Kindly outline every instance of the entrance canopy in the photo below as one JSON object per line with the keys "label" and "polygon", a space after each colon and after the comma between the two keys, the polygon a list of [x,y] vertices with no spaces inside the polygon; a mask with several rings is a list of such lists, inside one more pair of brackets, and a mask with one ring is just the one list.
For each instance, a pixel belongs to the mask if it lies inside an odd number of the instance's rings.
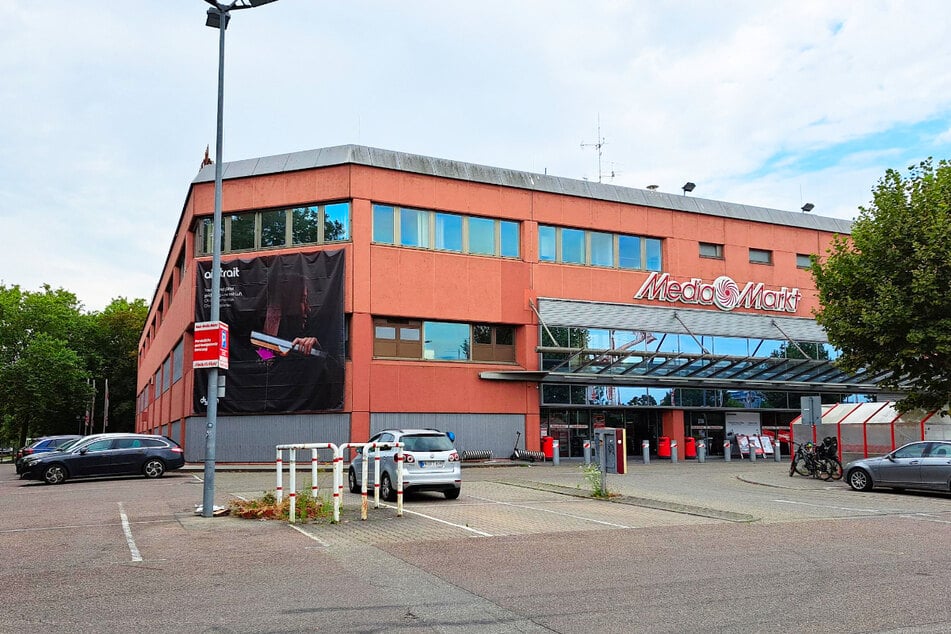
{"label": "entrance canopy", "polygon": [[[698,389],[733,389],[773,390],[818,393],[850,393],[877,394],[884,390],[878,385],[891,374],[866,372],[851,374],[838,369],[833,362],[835,354],[822,328],[812,319],[699,309],[667,308],[554,299],[539,299],[537,312],[542,329],[537,350],[542,356],[541,371],[485,372],[480,376],[485,379],[608,385],[676,387]],[[577,333],[608,332],[610,336],[600,338],[601,346],[590,345],[597,337],[573,334],[574,340],[564,341],[564,329]],[[615,343],[614,332],[624,333],[624,343]]]}

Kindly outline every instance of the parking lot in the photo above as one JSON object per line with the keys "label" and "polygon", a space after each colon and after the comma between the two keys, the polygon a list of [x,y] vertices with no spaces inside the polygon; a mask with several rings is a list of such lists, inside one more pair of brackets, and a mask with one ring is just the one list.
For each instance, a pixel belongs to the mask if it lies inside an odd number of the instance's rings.
{"label": "parking lot", "polygon": [[[10,464],[0,465],[0,545],[6,621],[24,627],[68,627],[73,631],[128,631],[153,620],[155,631],[254,631],[377,630],[573,631],[580,616],[565,607],[604,593],[625,605],[624,618],[658,619],[647,631],[692,631],[666,622],[672,608],[659,598],[634,601],[623,588],[637,587],[641,598],[673,592],[670,582],[694,584],[696,593],[781,591],[786,574],[799,584],[804,552],[828,548],[833,562],[817,569],[817,578],[844,599],[834,573],[885,557],[893,569],[911,553],[920,568],[936,562],[943,567],[920,579],[910,570],[897,580],[902,593],[915,586],[918,605],[928,605],[933,596],[937,623],[951,619],[943,591],[951,577],[946,537],[951,536],[951,496],[939,494],[856,493],[843,484],[789,476],[786,463],[634,463],[629,474],[607,476],[614,501],[592,500],[578,464],[465,467],[462,497],[452,502],[435,493],[407,496],[401,518],[392,504],[370,510],[368,521],[359,520],[359,496],[345,493],[341,523],[302,524],[194,515],[202,496],[202,471],[198,468],[170,473],[156,481],[135,478],[77,481],[54,487],[17,479]],[[241,471],[224,468],[216,473],[216,503],[224,504],[233,497],[258,497],[275,486],[272,470]],[[754,631],[775,613],[766,608],[753,620],[724,608],[709,617],[733,631]],[[592,609],[582,622],[600,624],[603,631],[625,631],[610,620],[615,608]],[[827,603],[832,599],[803,582],[788,590],[800,600]],[[748,556],[722,557],[745,544],[763,544],[752,571]],[[676,615],[709,601],[699,596],[677,604]],[[879,607],[866,597],[867,607],[855,619],[875,618]],[[298,487],[309,486],[309,473],[300,472]],[[839,631],[875,631],[845,624]],[[331,479],[325,474],[317,482],[326,489]],[[939,544],[926,536],[945,536]]]}

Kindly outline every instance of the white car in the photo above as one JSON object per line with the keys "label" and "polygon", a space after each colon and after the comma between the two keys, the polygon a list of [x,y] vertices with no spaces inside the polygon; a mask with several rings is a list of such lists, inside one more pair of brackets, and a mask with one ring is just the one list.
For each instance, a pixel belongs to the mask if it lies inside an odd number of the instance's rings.
{"label": "white car", "polygon": [[[375,434],[368,442],[381,444],[394,443],[403,443],[403,491],[441,491],[447,499],[457,499],[461,490],[461,462],[450,435],[433,429],[388,429]],[[380,449],[380,496],[387,501],[396,501],[396,447]],[[362,470],[363,456],[360,452],[351,463],[348,472],[348,484],[351,493],[360,493],[362,489]],[[374,475],[374,451],[370,450],[368,458],[368,490],[372,490]]]}

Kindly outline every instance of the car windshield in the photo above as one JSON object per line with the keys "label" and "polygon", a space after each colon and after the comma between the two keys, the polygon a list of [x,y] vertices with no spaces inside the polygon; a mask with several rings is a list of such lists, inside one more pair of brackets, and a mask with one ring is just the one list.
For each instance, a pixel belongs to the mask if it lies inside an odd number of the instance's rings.
{"label": "car windshield", "polygon": [[68,450],[78,443],[84,439],[82,437],[77,439],[69,440],[63,443],[58,445],[53,451],[66,451]]}
{"label": "car windshield", "polygon": [[404,444],[404,451],[449,451],[453,449],[452,443],[447,436],[439,434],[429,434],[425,435],[405,435],[400,439]]}

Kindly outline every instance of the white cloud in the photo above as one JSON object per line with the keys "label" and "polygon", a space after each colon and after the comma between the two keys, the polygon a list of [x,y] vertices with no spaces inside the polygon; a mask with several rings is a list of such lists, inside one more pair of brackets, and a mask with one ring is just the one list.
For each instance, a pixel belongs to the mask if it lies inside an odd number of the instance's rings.
{"label": "white cloud", "polygon": [[[686,179],[698,183],[693,195],[790,210],[813,201],[816,213],[851,218],[887,168],[901,169],[928,156],[947,157],[951,148],[951,46],[944,33],[948,15],[945,2],[856,2],[847,3],[738,0],[714,3],[541,0],[463,4],[434,1],[329,3],[283,1],[235,14],[227,31],[225,157],[230,160],[352,143],[578,178],[597,178],[598,118],[604,140],[602,170],[615,184],[642,187],[652,183],[677,194]],[[204,26],[205,4],[197,0],[143,4],[134,9],[105,0],[83,2],[12,0],[0,5],[0,139],[0,217],[5,235],[18,237],[0,251],[0,278],[35,289],[45,282],[66,287],[94,309],[116,296],[151,298],[185,197],[206,145],[214,147],[218,33]]]}

